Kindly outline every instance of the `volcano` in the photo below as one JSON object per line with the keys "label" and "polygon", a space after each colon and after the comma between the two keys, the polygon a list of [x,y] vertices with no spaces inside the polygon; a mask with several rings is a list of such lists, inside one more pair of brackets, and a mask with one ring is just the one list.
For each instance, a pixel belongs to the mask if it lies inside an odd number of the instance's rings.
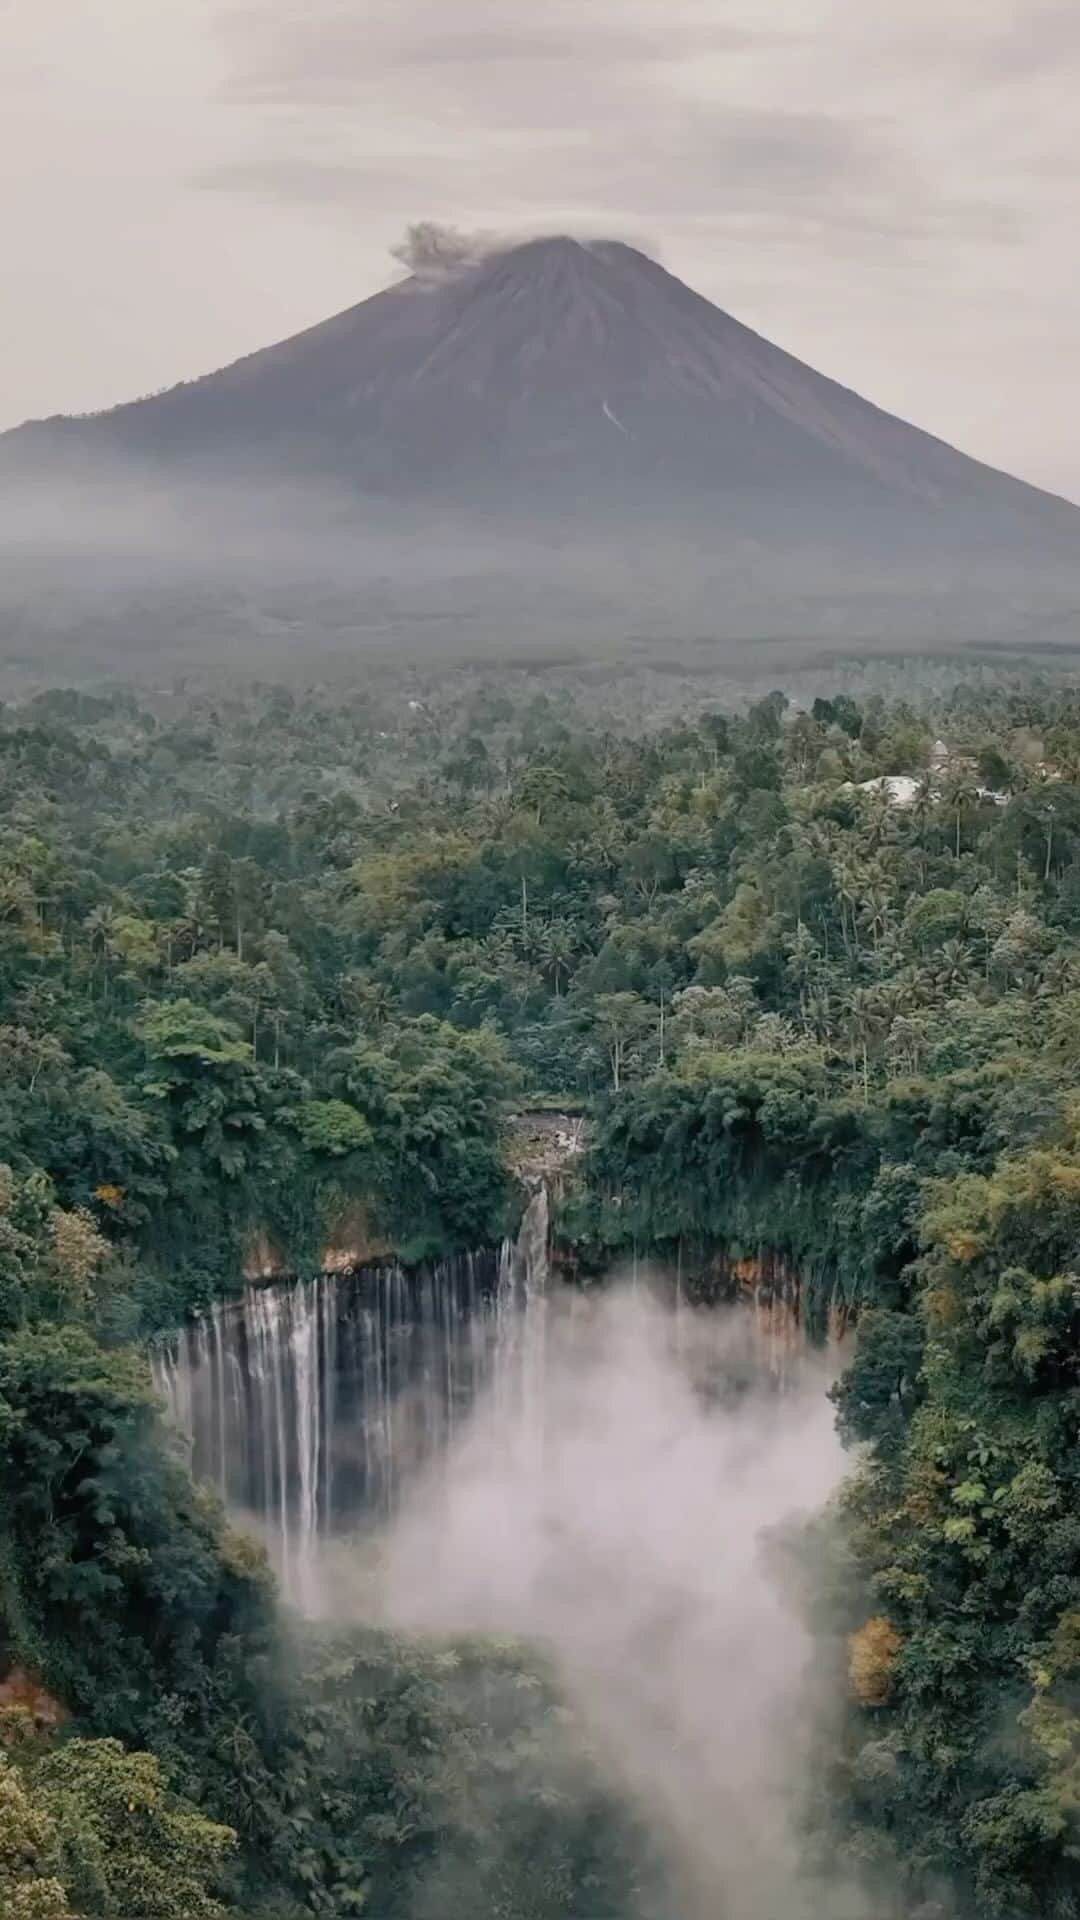
{"label": "volcano", "polygon": [[770,344],[628,244],[557,237],[512,247],[452,272],[411,277],[323,323],[208,376],[96,416],[31,423],[0,438],[0,478],[79,489],[128,475],[145,502],[163,489],[185,501],[185,526],[204,499],[207,570],[222,564],[209,533],[227,497],[247,532],[225,543],[274,568],[288,564],[329,588],[344,569],[353,587],[378,575],[385,591],[421,574],[436,606],[440,577],[461,619],[460,582],[467,574],[474,607],[493,583],[545,579],[576,602],[586,623],[599,607],[612,634],[647,602],[651,624],[754,631],[938,632],[945,639],[1065,619],[1080,592],[1080,509],[973,460],[874,406]]}

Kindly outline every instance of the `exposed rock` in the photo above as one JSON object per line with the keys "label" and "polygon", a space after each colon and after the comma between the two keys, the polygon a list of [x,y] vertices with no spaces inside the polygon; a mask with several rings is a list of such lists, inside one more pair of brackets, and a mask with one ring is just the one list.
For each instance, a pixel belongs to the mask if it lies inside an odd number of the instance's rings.
{"label": "exposed rock", "polygon": [[519,1178],[531,1183],[541,1180],[550,1182],[562,1174],[582,1150],[585,1142],[585,1119],[581,1113],[526,1110],[514,1117],[511,1123],[508,1157],[513,1170]]}
{"label": "exposed rock", "polygon": [[348,1272],[392,1258],[393,1249],[388,1241],[374,1232],[367,1209],[362,1202],[354,1202],[342,1212],[332,1227],[320,1258],[321,1271],[330,1274]]}
{"label": "exposed rock", "polygon": [[252,1283],[271,1279],[283,1271],[284,1261],[279,1249],[275,1246],[266,1230],[260,1229],[250,1233],[244,1255],[242,1269],[244,1279]]}
{"label": "exposed rock", "polygon": [[[357,1201],[346,1206],[331,1225],[319,1258],[319,1270],[329,1274],[349,1272],[364,1266],[373,1265],[392,1257],[393,1249],[385,1239],[374,1232],[367,1209],[362,1202]],[[252,1285],[288,1278],[292,1270],[290,1262],[266,1229],[257,1229],[250,1234],[245,1251],[242,1269],[244,1279]]]}
{"label": "exposed rock", "polygon": [[22,1666],[15,1666],[0,1683],[0,1712],[6,1709],[18,1709],[30,1716],[36,1726],[43,1728],[59,1726],[69,1717],[67,1708],[42,1686]]}

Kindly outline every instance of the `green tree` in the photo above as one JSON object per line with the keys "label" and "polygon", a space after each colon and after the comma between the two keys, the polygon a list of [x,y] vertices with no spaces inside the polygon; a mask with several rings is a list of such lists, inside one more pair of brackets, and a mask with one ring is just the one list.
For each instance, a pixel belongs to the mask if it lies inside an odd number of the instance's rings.
{"label": "green tree", "polygon": [[31,1790],[24,1777],[0,1745],[0,1908],[5,1920],[66,1920],[70,1913],[66,1891],[59,1874],[60,1850],[55,1826],[48,1809]]}
{"label": "green tree", "polygon": [[168,1793],[158,1762],[150,1754],[128,1752],[115,1740],[91,1741],[75,1738],[42,1758],[31,1774],[39,1801],[52,1823],[63,1882],[82,1920],[221,1920],[226,1910],[213,1893],[237,1837],[228,1827],[212,1822]]}
{"label": "green tree", "polygon": [[344,1096],[366,1123],[375,1143],[371,1157],[372,1182],[386,1225],[404,1248],[417,1249],[478,1245],[489,1239],[508,1196],[508,1177],[501,1149],[502,1104],[514,1080],[504,1045],[489,1029],[466,1032],[426,1014],[383,1032],[377,1042],[360,1041],[339,1056],[335,1077]]}

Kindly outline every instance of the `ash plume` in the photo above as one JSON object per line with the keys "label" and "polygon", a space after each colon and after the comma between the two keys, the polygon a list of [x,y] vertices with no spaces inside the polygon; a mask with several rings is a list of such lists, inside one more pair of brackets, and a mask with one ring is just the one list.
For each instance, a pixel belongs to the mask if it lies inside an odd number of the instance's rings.
{"label": "ash plume", "polygon": [[409,225],[402,239],[391,250],[391,255],[417,278],[440,281],[449,278],[479,263],[502,245],[496,235],[479,231],[468,232],[451,225],[428,220]]}

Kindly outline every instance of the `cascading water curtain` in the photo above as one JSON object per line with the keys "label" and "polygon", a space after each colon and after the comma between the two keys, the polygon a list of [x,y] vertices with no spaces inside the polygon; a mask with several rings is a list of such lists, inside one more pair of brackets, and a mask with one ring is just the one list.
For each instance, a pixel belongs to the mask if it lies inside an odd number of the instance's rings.
{"label": "cascading water curtain", "polygon": [[241,1296],[216,1304],[153,1355],[155,1379],[176,1427],[190,1438],[195,1474],[216,1486],[230,1511],[252,1518],[267,1543],[290,1602],[310,1613],[320,1610],[320,1564],[327,1541],[387,1516],[415,1476],[445,1454],[458,1426],[486,1385],[517,1394],[537,1430],[542,1419],[543,1318],[549,1273],[547,1192],[541,1187],[529,1203],[518,1240],[496,1251],[459,1256],[417,1273],[392,1266],[246,1289]]}

